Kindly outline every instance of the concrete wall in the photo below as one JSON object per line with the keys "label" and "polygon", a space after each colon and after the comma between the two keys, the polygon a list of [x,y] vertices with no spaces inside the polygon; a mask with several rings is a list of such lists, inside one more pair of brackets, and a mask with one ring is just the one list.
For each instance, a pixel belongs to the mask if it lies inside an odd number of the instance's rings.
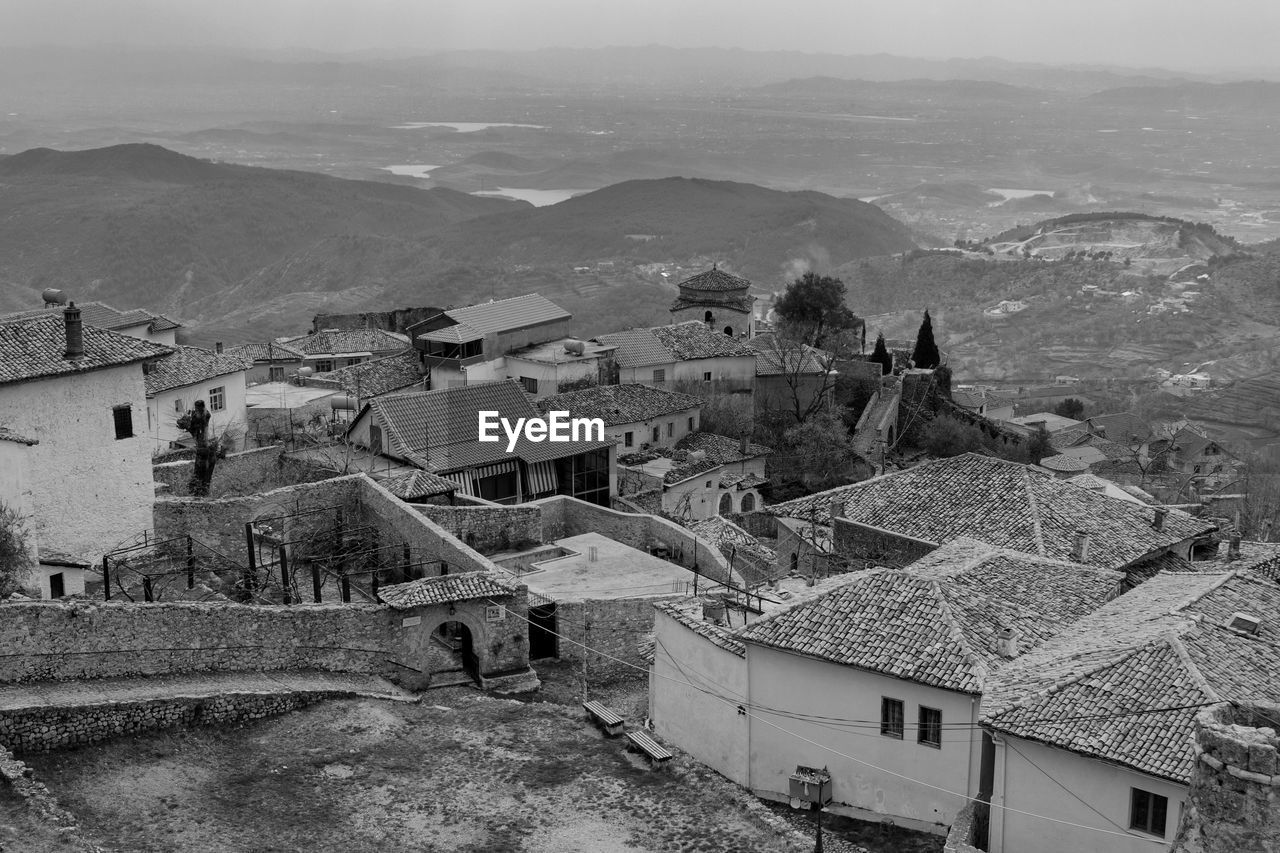
{"label": "concrete wall", "polygon": [[697,359],[676,363],[673,376],[668,372],[667,380],[703,382],[705,373],[710,371],[712,383],[738,385],[745,387],[754,387],[755,379],[755,357],[754,355],[717,358]]}
{"label": "concrete wall", "polygon": [[[649,419],[630,423],[606,426],[605,431],[606,440],[616,440],[622,453],[635,452],[646,444],[656,447],[671,447],[687,435],[699,429],[701,408],[693,408]],[[625,442],[626,432],[632,433],[632,443],[629,447]],[[659,439],[655,442],[653,438],[653,430],[656,426],[659,431]],[[689,418],[693,418],[693,429],[689,428]]]}
{"label": "concrete wall", "polygon": [[[0,386],[0,409],[7,429],[40,441],[31,448],[29,471],[38,538],[43,549],[59,551],[94,562],[112,547],[149,527],[153,494],[151,467],[152,443],[146,432],[146,404],[141,365],[137,364],[36,381]],[[116,439],[112,407],[126,404],[132,409],[134,437]]]}
{"label": "concrete wall", "polygon": [[[661,611],[655,611],[654,631],[655,649],[649,685],[649,713],[658,736],[739,785],[749,786],[749,734],[748,717],[737,713],[735,703],[747,701],[747,669],[745,659],[716,645]],[[711,690],[730,701],[723,701],[707,692]],[[690,687],[690,680],[700,688]]]}
{"label": "concrete wall", "polygon": [[[1108,763],[1038,743],[1002,735],[997,738],[989,850],[993,853],[1021,853],[1030,849],[1042,853],[1078,853],[1083,850],[1105,850],[1109,853],[1150,853],[1168,849],[1167,845],[1152,844],[1154,836],[1129,829],[1131,792],[1134,787],[1169,798],[1165,839],[1174,840],[1180,811],[1187,794],[1187,787]],[[1083,828],[1010,811],[1016,809],[1092,828]],[[1093,831],[1128,832],[1129,837]]]}
{"label": "concrete wall", "polygon": [[[758,794],[776,799],[788,799],[789,777],[797,765],[828,768],[832,775],[833,805],[848,807],[854,815],[891,817],[899,825],[942,833],[968,800],[876,770],[836,754],[835,750],[921,782],[964,794],[976,787],[981,736],[976,727],[977,698],[749,644],[747,654],[750,700],[760,718],[750,720],[751,786]],[[918,712],[921,705],[942,710],[943,731],[941,748],[917,743]],[[905,731],[901,740],[879,734],[882,696],[903,700]],[[841,727],[769,713],[763,708],[836,719],[872,721],[860,727]],[[1022,845],[1019,850],[1044,850],[1036,845]],[[957,723],[975,724],[969,729],[955,727]]]}

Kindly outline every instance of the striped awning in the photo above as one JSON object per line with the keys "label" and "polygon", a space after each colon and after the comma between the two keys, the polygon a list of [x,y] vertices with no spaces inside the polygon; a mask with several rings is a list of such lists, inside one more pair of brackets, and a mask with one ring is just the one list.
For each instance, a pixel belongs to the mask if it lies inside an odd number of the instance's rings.
{"label": "striped awning", "polygon": [[504,474],[513,472],[517,470],[517,461],[514,459],[513,459],[490,465],[478,467],[471,470],[471,474],[477,481],[483,479]]}
{"label": "striped awning", "polygon": [[554,461],[549,460],[544,462],[528,463],[527,468],[529,476],[528,490],[530,495],[536,495],[556,491],[558,487],[558,478]]}
{"label": "striped awning", "polygon": [[475,496],[475,492],[472,486],[471,475],[467,472],[457,472],[441,475],[446,479],[458,485],[461,493],[467,496]]}

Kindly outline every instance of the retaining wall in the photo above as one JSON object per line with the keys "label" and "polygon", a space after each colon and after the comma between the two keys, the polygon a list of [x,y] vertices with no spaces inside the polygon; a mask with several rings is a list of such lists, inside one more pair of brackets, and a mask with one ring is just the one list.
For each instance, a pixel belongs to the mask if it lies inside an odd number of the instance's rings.
{"label": "retaining wall", "polygon": [[653,635],[655,618],[654,603],[665,600],[683,600],[687,596],[664,596],[640,599],[596,600],[556,603],[558,632],[564,636],[559,642],[559,656],[562,661],[585,662],[588,682],[595,684],[645,676],[648,663],[641,655],[641,644]]}
{"label": "retaining wall", "polygon": [[522,543],[538,543],[541,536],[541,510],[536,506],[526,504],[514,506],[456,506],[418,505],[413,508],[480,553],[487,554],[514,549]]}

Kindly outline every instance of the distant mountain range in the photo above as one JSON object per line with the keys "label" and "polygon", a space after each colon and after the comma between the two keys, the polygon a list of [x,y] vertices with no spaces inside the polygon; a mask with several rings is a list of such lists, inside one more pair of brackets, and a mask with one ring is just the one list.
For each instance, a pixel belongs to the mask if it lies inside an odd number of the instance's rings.
{"label": "distant mountain range", "polygon": [[194,322],[200,339],[241,340],[305,328],[316,311],[377,310],[416,304],[462,304],[539,289],[587,322],[608,324],[594,332],[662,319],[674,288],[663,279],[645,280],[632,271],[637,264],[723,262],[772,290],[793,270],[808,265],[826,268],[863,257],[904,251],[916,245],[905,227],[872,205],[815,192],[781,192],[747,184],[678,178],[623,182],[546,208],[443,189],[434,190],[203,161],[144,143],[81,151],[30,150],[0,160],[0,310],[37,306],[41,288],[60,287],[73,299],[99,299],[124,308],[145,306]]}

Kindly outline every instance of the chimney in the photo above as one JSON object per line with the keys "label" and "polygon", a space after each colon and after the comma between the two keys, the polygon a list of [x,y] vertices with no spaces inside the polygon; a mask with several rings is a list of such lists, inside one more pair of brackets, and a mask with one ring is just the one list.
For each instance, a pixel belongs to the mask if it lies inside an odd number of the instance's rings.
{"label": "chimney", "polygon": [[215,353],[220,355],[223,354],[223,342],[219,341],[220,342],[215,342]]}
{"label": "chimney", "polygon": [[1234,561],[1241,558],[1241,535],[1237,533],[1231,536],[1229,540],[1228,561]]}
{"label": "chimney", "polygon": [[844,517],[844,507],[842,499],[839,496],[831,498],[829,505],[830,513],[832,519]]}
{"label": "chimney", "polygon": [[1084,563],[1088,562],[1089,552],[1090,537],[1088,532],[1083,530],[1076,530],[1074,538],[1071,556],[1074,561]]}
{"label": "chimney", "polygon": [[1153,523],[1154,529],[1158,531],[1163,530],[1164,525],[1168,512],[1167,508],[1161,507],[1156,507]]}
{"label": "chimney", "polygon": [[83,331],[80,311],[72,300],[64,311],[64,318],[66,346],[63,358],[68,359],[76,359],[84,357]]}
{"label": "chimney", "polygon": [[738,451],[741,456],[746,456],[748,452],[748,440],[745,436],[740,439]]}
{"label": "chimney", "polygon": [[1011,659],[1017,657],[1020,637],[1020,633],[1017,629],[1005,626],[997,633],[996,642],[996,651],[999,656],[1006,659]]}

